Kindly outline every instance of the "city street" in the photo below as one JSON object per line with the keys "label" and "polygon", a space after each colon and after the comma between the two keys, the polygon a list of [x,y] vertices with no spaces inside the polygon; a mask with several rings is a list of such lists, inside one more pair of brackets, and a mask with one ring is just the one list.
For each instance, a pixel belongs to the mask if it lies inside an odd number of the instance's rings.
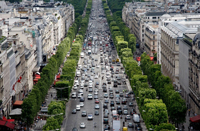
{"label": "city street", "polygon": [[[106,127],[110,126],[110,130],[112,130],[113,122],[112,110],[116,110],[119,105],[122,114],[122,118],[120,118],[120,128],[127,127],[129,122],[133,123],[133,127],[134,125],[132,116],[130,113],[131,109],[133,109],[136,104],[133,100],[133,94],[128,94],[128,89],[125,81],[126,81],[122,64],[118,63],[112,63],[112,61],[119,58],[116,51],[115,46],[110,44],[109,40],[111,40],[109,33],[109,29],[105,15],[102,6],[101,0],[93,0],[92,12],[90,16],[88,28],[85,39],[85,43],[83,47],[82,54],[84,53],[83,57],[81,56],[78,63],[78,67],[76,73],[80,71],[80,76],[77,76],[77,83],[76,80],[71,94],[76,93],[75,97],[72,96],[66,106],[66,116],[63,122],[61,130],[64,131],[70,131],[76,128],[85,131],[102,131],[106,130],[105,125]],[[72,112],[80,104],[80,100],[79,96],[84,98],[84,106],[80,107],[80,111]],[[103,124],[104,117],[109,119],[107,124]],[[125,116],[130,114],[130,120],[125,121]],[[93,120],[88,120],[88,114],[92,114]],[[82,122],[85,124],[85,128],[80,129],[80,125]],[[82,117],[82,111],[86,111],[87,115],[84,117]],[[88,94],[92,94],[92,99],[88,101]],[[98,100],[99,109],[97,109],[95,101]],[[126,104],[122,104],[122,99],[126,99]],[[108,109],[108,116],[105,115],[105,109]],[[111,103],[114,102],[114,104],[111,111]],[[125,109],[127,110],[127,114],[123,115]],[[97,110],[100,115],[94,115]],[[130,128],[129,131],[134,130],[134,128]],[[88,43],[90,43],[89,40],[92,41],[90,46]],[[129,102],[133,103],[129,107]],[[123,122],[126,124],[123,127]],[[80,92],[83,92],[81,96]],[[116,102],[118,99],[119,103]]]}

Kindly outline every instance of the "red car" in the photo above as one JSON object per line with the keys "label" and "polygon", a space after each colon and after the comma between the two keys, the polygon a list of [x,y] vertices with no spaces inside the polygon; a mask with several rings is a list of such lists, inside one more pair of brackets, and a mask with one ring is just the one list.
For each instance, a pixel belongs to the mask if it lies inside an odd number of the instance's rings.
{"label": "red car", "polygon": [[99,100],[97,98],[95,101],[95,104],[99,104]]}

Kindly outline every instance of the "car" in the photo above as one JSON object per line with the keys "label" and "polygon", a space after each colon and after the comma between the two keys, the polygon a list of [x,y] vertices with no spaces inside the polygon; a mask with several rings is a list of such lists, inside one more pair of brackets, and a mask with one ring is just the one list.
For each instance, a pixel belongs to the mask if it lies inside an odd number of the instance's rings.
{"label": "car", "polygon": [[88,114],[88,118],[86,119],[90,120],[93,120],[93,118],[92,114]]}
{"label": "car", "polygon": [[83,116],[81,117],[86,117],[87,116],[87,112],[86,111],[82,111],[81,115]]}
{"label": "car", "polygon": [[103,118],[103,124],[108,124],[109,123],[109,119],[107,118]]}
{"label": "car", "polygon": [[78,93],[83,93],[83,90],[81,89],[79,89]]}
{"label": "car", "polygon": [[97,98],[95,101],[95,104],[99,104],[99,100]]}
{"label": "car", "polygon": [[85,128],[86,126],[83,122],[80,124],[80,128]]}
{"label": "car", "polygon": [[108,113],[104,113],[104,118],[108,118],[109,117]]}
{"label": "car", "polygon": [[120,92],[120,97],[123,97],[123,92]]}
{"label": "car", "polygon": [[97,110],[95,110],[95,115],[99,115],[99,111]]}
{"label": "car", "polygon": [[126,115],[125,120],[131,120],[131,116],[130,115]]}
{"label": "car", "polygon": [[98,79],[98,74],[96,74],[95,77],[95,79]]}
{"label": "car", "polygon": [[81,102],[79,103],[80,107],[84,107],[84,104],[85,103]]}
{"label": "car", "polygon": [[136,111],[133,107],[130,111],[130,115],[132,115],[136,113]]}
{"label": "car", "polygon": [[128,106],[126,105],[124,105],[123,108],[123,110],[128,110]]}
{"label": "car", "polygon": [[82,96],[80,99],[80,102],[84,102],[85,100],[84,96],[83,98]]}
{"label": "car", "polygon": [[111,101],[110,104],[110,106],[114,106],[114,101]]}
{"label": "car", "polygon": [[104,102],[105,103],[109,103],[109,99],[105,99]]}
{"label": "car", "polygon": [[114,87],[117,87],[119,85],[116,83],[114,83]]}
{"label": "car", "polygon": [[119,90],[115,90],[115,93],[118,94],[119,94]]}
{"label": "car", "polygon": [[77,131],[79,130],[75,127],[71,130],[73,131]]}
{"label": "car", "polygon": [[73,109],[72,112],[72,114],[76,114],[76,109]]}
{"label": "car", "polygon": [[117,106],[117,110],[121,110],[122,109],[121,106]]}
{"label": "car", "polygon": [[128,110],[124,110],[123,113],[123,115],[128,115]]}
{"label": "car", "polygon": [[74,85],[73,89],[76,90],[78,89],[77,85]]}
{"label": "car", "polygon": [[124,104],[126,104],[127,100],[124,98],[121,103]]}
{"label": "car", "polygon": [[117,84],[120,85],[121,85],[121,81],[117,81]]}
{"label": "car", "polygon": [[96,85],[99,85],[99,82],[96,82]]}
{"label": "car", "polygon": [[120,99],[120,95],[118,94],[116,94],[115,97]]}
{"label": "car", "polygon": [[93,92],[93,88],[89,88],[88,92],[89,90],[89,92]]}
{"label": "car", "polygon": [[78,95],[78,99],[79,98],[83,96],[83,93],[79,93]]}
{"label": "car", "polygon": [[131,95],[125,94],[125,98],[129,98],[130,96]]}
{"label": "car", "polygon": [[121,110],[117,110],[118,114],[121,115],[122,114],[122,110],[120,109]]}
{"label": "car", "polygon": [[129,122],[128,124],[128,128],[134,128],[134,127],[133,123]]}
{"label": "car", "polygon": [[129,102],[129,107],[133,107],[133,102]]}
{"label": "car", "polygon": [[95,104],[95,109],[99,109],[100,108],[99,104]]}
{"label": "car", "polygon": [[107,92],[107,88],[105,88],[107,87],[103,88],[103,92]]}
{"label": "car", "polygon": [[135,130],[140,131],[142,130],[140,123],[135,123]]}
{"label": "car", "polygon": [[102,88],[106,88],[106,85],[102,85]]}
{"label": "car", "polygon": [[98,95],[94,95],[94,99],[98,99]]}
{"label": "car", "polygon": [[140,123],[140,118],[138,114],[133,114],[133,119],[134,123]]}
{"label": "car", "polygon": [[104,131],[106,131],[110,130],[110,125],[106,124],[104,128]]}
{"label": "car", "polygon": [[95,90],[94,95],[98,95],[98,91],[96,91]]}
{"label": "car", "polygon": [[135,93],[133,91],[129,91],[128,94],[130,95]]}
{"label": "car", "polygon": [[114,95],[112,94],[110,94],[109,98],[112,99],[114,98]]}
{"label": "car", "polygon": [[116,109],[115,108],[113,105],[111,108],[111,111]]}
{"label": "car", "polygon": [[118,99],[116,99],[116,104],[119,105],[120,104],[120,100]]}
{"label": "car", "polygon": [[88,94],[88,100],[91,100],[93,98],[92,95],[93,94]]}
{"label": "car", "polygon": [[80,105],[76,105],[76,110],[79,111],[80,111]]}
{"label": "car", "polygon": [[108,98],[108,94],[106,93],[104,93],[104,98]]}
{"label": "car", "polygon": [[108,105],[105,103],[104,102],[103,107],[104,109],[108,109]]}
{"label": "car", "polygon": [[89,86],[88,85],[85,81],[84,86],[85,87]]}

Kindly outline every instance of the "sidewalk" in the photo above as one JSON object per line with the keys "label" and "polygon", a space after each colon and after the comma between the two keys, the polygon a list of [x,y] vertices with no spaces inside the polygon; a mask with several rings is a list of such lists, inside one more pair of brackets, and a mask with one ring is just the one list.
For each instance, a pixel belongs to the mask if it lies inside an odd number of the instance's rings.
{"label": "sidewalk", "polygon": [[[140,121],[142,122],[140,122],[142,129],[142,131],[148,131],[144,122],[142,118],[143,117],[140,117]],[[137,102],[135,99],[133,102],[135,106],[135,109],[138,115],[139,114],[141,114],[138,107]],[[132,89],[130,85],[130,83],[128,79],[126,79],[126,83],[129,91],[132,91]],[[141,116],[142,115],[140,115],[140,116]]]}

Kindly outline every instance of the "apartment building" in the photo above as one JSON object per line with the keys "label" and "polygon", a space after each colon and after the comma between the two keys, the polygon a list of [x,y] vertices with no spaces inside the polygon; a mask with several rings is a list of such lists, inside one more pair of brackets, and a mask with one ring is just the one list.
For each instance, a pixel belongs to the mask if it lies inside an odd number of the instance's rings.
{"label": "apartment building", "polygon": [[[160,40],[160,36],[158,28],[160,27],[156,24],[145,24],[145,29],[144,44],[144,48],[146,52],[149,56],[154,56],[155,53],[157,53]],[[158,57],[159,59],[159,55],[158,53]]]}

